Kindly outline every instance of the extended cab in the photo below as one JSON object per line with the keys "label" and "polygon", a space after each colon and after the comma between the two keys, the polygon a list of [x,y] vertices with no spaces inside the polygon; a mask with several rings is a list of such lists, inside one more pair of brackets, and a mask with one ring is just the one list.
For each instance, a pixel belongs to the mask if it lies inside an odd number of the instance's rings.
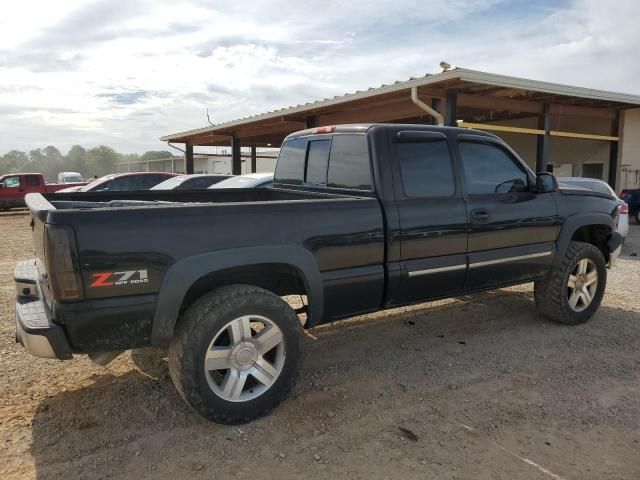
{"label": "extended cab", "polygon": [[[296,378],[303,349],[302,329],[361,313],[533,281],[538,311],[556,321],[572,325],[587,321],[599,306],[604,293],[607,271],[620,251],[621,237],[614,231],[617,209],[613,197],[582,189],[559,189],[554,177],[546,173],[535,175],[509,146],[491,133],[446,127],[378,124],[325,127],[301,131],[288,136],[281,147],[272,188],[197,191],[99,192],[28,196],[36,259],[18,264],[15,275],[17,290],[17,338],[35,356],[64,359],[83,353],[103,362],[122,350],[146,346],[168,349],[170,373],[179,393],[197,412],[212,420],[227,423],[248,421],[269,411],[285,398]],[[282,297],[301,294],[306,304],[295,311]]]}
{"label": "extended cab", "polygon": [[72,186],[81,186],[86,183],[78,183],[72,184],[68,183],[58,184],[53,183],[47,184],[42,174],[36,173],[13,173],[0,176],[0,209],[7,210],[11,208],[24,207],[26,194],[31,193],[51,193]]}

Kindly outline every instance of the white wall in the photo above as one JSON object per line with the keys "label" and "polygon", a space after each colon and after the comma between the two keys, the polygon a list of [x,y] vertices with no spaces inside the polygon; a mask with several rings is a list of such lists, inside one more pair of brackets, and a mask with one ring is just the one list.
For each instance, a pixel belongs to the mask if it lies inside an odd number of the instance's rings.
{"label": "white wall", "polygon": [[621,168],[619,179],[620,190],[626,188],[640,188],[640,109],[633,109],[624,111],[622,122],[622,135],[620,162]]}
{"label": "white wall", "polygon": [[[570,176],[582,176],[585,163],[601,163],[603,167],[602,179],[608,179],[610,143],[606,141],[602,141],[559,137],[551,137],[549,148],[549,162],[564,175],[570,171]],[[610,135],[612,123],[609,119],[590,118],[564,115],[560,116],[554,115],[551,119],[551,130],[579,133],[606,135]],[[525,134],[506,132],[492,132],[499,136],[512,146],[531,168],[535,170],[538,135]],[[496,122],[496,124],[515,127],[538,129],[538,121],[536,117],[518,119]]]}

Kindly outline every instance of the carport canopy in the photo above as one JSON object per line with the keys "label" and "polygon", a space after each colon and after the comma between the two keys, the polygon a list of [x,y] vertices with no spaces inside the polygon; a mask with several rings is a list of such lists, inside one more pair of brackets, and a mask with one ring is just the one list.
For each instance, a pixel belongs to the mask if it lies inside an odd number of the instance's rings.
{"label": "carport canopy", "polygon": [[[240,173],[241,147],[251,147],[254,158],[256,147],[279,147],[287,135],[300,129],[350,123],[436,123],[436,118],[428,110],[439,112],[446,125],[466,127],[537,136],[536,170],[545,171],[549,153],[549,138],[553,136],[603,141],[610,143],[609,181],[614,185],[618,162],[618,146],[621,110],[640,107],[640,96],[537,81],[465,69],[457,68],[451,70],[352,93],[289,107],[215,125],[164,136],[161,140],[172,143],[185,143],[186,172],[192,163],[194,146],[232,146],[233,173]],[[593,122],[586,122],[581,131],[569,131],[553,127],[551,119],[570,116],[599,119]],[[536,117],[536,128],[523,128],[501,125],[504,120]]]}

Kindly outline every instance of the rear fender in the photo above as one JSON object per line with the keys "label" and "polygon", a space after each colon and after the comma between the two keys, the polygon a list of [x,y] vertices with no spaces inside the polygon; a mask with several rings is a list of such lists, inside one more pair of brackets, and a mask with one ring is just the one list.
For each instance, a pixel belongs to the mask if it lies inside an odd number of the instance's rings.
{"label": "rear fender", "polygon": [[321,276],[313,255],[303,248],[293,245],[255,247],[231,249],[197,255],[179,261],[172,265],[164,277],[158,297],[151,338],[152,345],[160,347],[167,345],[172,337],[182,304],[188,291],[200,278],[213,273],[231,268],[263,264],[284,264],[297,269],[303,277],[309,303],[308,326],[313,326],[319,324],[323,314],[324,298]]}

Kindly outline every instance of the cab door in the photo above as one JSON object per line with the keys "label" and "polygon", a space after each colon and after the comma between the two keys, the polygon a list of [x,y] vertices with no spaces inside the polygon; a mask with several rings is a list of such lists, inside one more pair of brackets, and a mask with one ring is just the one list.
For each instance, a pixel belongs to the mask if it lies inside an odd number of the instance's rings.
{"label": "cab door", "polygon": [[409,131],[396,132],[390,143],[399,175],[395,183],[396,200],[400,219],[401,282],[397,297],[398,303],[408,303],[445,296],[460,291],[463,287],[467,265],[466,259],[467,237],[467,213],[451,151],[449,138],[442,132],[421,130]]}
{"label": "cab door", "polygon": [[43,179],[40,175],[24,175],[23,179],[24,181],[24,190],[25,194],[30,193],[37,193],[46,191],[42,183]]}
{"label": "cab door", "polygon": [[24,198],[24,181],[20,175],[11,175],[5,177],[0,184],[0,207],[5,208],[10,208],[24,204],[23,196]]}
{"label": "cab door", "polygon": [[469,268],[465,283],[465,290],[481,289],[511,283],[524,282],[545,274],[551,266],[559,224],[557,208],[553,193],[536,193],[534,187],[535,178],[521,160],[499,140],[485,135],[459,135],[457,144],[463,173],[469,225],[468,254]]}

